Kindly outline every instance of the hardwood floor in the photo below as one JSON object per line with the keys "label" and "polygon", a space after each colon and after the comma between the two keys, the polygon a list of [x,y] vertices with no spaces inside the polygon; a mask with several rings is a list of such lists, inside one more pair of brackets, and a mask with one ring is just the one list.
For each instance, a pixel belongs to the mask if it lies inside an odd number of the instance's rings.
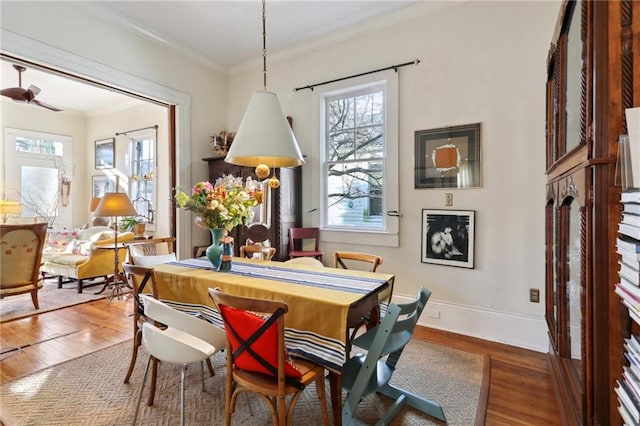
{"label": "hardwood floor", "polygon": [[[112,345],[130,339],[132,335],[131,300],[115,301],[108,305],[105,299],[17,320],[0,323],[0,384],[47,367]],[[485,425],[560,425],[556,402],[552,388],[550,368],[546,355],[518,348],[423,327],[419,327],[414,334],[416,338],[463,350],[490,355],[491,361],[491,372]]]}

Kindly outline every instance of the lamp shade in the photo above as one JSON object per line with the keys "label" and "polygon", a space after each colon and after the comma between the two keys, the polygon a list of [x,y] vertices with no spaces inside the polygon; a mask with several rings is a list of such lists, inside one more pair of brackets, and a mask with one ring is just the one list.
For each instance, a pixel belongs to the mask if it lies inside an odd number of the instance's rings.
{"label": "lamp shade", "polygon": [[106,193],[98,205],[93,216],[100,217],[131,216],[137,216],[137,212],[133,206],[128,196],[124,193],[119,193]]}
{"label": "lamp shade", "polygon": [[225,159],[226,162],[243,166],[255,167],[261,164],[265,164],[270,167],[293,167],[303,164],[304,160],[295,137],[285,116],[276,94],[264,91],[254,93],[238,129],[236,135]]}
{"label": "lamp shade", "polygon": [[22,213],[23,209],[23,205],[18,201],[6,200],[0,200],[0,214],[5,215],[13,215]]}
{"label": "lamp shade", "polygon": [[95,212],[102,198],[98,197],[92,197],[90,200],[89,208],[88,211],[91,212]]}

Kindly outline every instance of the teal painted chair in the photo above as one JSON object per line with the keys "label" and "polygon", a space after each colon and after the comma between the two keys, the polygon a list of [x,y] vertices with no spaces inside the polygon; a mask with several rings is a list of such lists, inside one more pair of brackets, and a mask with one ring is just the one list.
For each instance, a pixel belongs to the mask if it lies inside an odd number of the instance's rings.
{"label": "teal painted chair", "polygon": [[349,392],[342,411],[342,425],[364,424],[354,417],[355,407],[367,396],[375,392],[396,400],[376,425],[387,425],[400,411],[405,404],[442,421],[446,421],[443,409],[441,405],[393,385],[389,383],[404,348],[411,339],[416,324],[431,294],[429,290],[423,287],[420,291],[416,300],[406,304],[390,304],[382,322],[377,326],[353,340],[352,345],[367,350],[352,357],[343,365],[343,387]]}

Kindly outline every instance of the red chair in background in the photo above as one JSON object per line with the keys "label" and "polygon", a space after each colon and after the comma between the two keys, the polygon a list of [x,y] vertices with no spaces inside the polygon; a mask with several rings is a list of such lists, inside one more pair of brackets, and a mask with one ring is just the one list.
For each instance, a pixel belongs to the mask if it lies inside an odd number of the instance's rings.
{"label": "red chair in background", "polygon": [[[319,228],[290,228],[289,233],[289,259],[300,257],[313,257],[322,262],[323,258],[323,252],[319,250]],[[312,250],[304,249],[309,240],[313,240],[312,244],[313,246]]]}

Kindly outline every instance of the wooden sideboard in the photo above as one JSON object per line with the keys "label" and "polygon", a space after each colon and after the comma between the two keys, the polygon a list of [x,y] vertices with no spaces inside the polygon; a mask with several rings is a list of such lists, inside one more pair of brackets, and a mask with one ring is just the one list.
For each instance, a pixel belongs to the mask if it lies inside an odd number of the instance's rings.
{"label": "wooden sideboard", "polygon": [[[253,223],[243,226],[236,227],[231,234],[234,239],[234,255],[239,256],[239,246],[246,244],[247,240],[255,242],[260,242],[268,240],[272,247],[276,247],[276,253],[272,260],[286,260],[288,256],[288,232],[291,227],[300,227],[302,222],[301,203],[301,166],[293,168],[281,168],[270,171],[280,179],[280,187],[276,189],[269,188],[265,181],[263,185],[264,195],[264,203],[256,208]],[[230,174],[245,179],[249,176],[256,180],[255,168],[233,165],[224,161],[225,156],[215,156],[202,159],[208,163],[208,179],[213,184],[217,178]]]}

